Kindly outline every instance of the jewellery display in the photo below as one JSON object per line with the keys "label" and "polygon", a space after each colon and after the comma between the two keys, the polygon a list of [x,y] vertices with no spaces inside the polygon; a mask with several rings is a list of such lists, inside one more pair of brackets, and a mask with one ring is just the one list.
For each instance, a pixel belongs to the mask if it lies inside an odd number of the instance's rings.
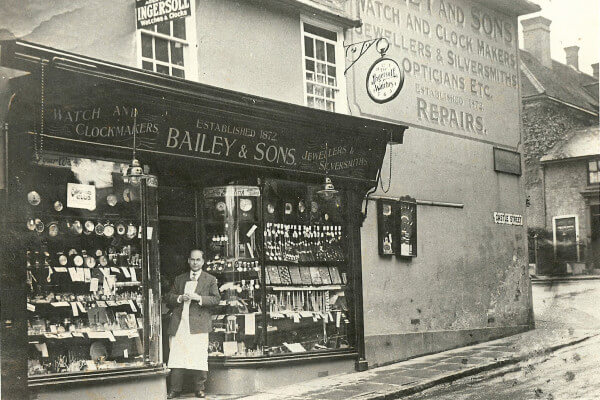
{"label": "jewellery display", "polygon": [[265,238],[265,248],[267,259],[271,261],[290,261],[295,262],[318,261],[344,261],[344,255],[342,247],[342,243],[343,234],[341,225],[297,225],[267,222],[265,226],[264,234]]}
{"label": "jewellery display", "polygon": [[[213,318],[213,331],[209,336],[209,352],[210,356],[249,357],[266,356],[293,352],[330,350],[349,347],[349,323],[346,299],[347,285],[345,231],[338,204],[323,203],[316,197],[311,198],[307,185],[294,184],[294,187],[269,188],[262,199],[256,188],[232,185],[204,189],[203,210],[204,243],[207,250],[205,270],[217,277],[222,298]],[[262,266],[257,259],[262,255],[266,264]],[[255,210],[261,211],[261,202],[263,215],[254,214]],[[262,279],[265,287],[259,286]]]}

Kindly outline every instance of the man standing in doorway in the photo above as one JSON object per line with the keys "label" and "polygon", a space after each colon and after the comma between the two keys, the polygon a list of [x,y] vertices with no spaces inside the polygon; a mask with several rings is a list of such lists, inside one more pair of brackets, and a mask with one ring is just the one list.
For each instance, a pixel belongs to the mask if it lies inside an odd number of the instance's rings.
{"label": "man standing in doorway", "polygon": [[167,296],[167,301],[173,310],[173,313],[169,327],[170,343],[170,352],[168,366],[171,370],[171,388],[168,395],[169,400],[177,397],[182,393],[184,375],[187,370],[194,375],[194,385],[196,397],[205,397],[204,390],[204,384],[207,378],[208,364],[208,337],[212,324],[210,308],[218,304],[220,300],[220,296],[216,278],[201,270],[204,263],[204,255],[201,250],[195,249],[190,252],[188,260],[190,271],[176,277],[171,290]]}

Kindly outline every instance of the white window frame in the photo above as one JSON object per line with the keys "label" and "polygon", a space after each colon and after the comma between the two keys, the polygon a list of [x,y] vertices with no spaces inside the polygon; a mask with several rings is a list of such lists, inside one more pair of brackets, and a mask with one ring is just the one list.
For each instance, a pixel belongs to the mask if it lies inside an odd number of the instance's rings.
{"label": "white window frame", "polygon": [[[595,175],[600,175],[600,159],[594,158],[595,159],[587,160],[586,166],[587,174],[587,184],[590,185],[598,185],[600,184],[600,180],[597,182],[591,182],[591,177],[592,173],[597,174]],[[595,163],[597,170],[595,171],[591,171],[590,166],[591,163]]]}
{"label": "white window frame", "polygon": [[[302,51],[302,67],[303,101],[304,105],[308,107],[306,69],[306,59],[304,41],[305,34],[304,27],[305,23],[337,33],[337,41],[335,44],[336,70],[337,92],[335,95],[335,113],[348,114],[348,103],[347,96],[346,79],[344,74],[345,66],[344,39],[344,32],[343,28],[309,17],[305,15],[300,15],[300,43]],[[325,42],[328,39],[322,38]]]}
{"label": "white window frame", "polygon": [[575,220],[575,232],[576,236],[575,238],[576,244],[577,258],[577,262],[579,262],[581,258],[580,256],[579,235],[579,224],[578,215],[574,214],[569,215],[561,215],[552,217],[553,242],[554,253],[554,257],[556,258],[557,252],[557,248],[556,225],[556,221],[561,219],[574,218]]}
{"label": "white window frame", "polygon": [[[183,49],[185,80],[198,81],[197,35],[196,22],[195,2],[191,0],[190,9],[191,16],[185,17],[186,40],[156,32],[140,29],[136,29],[136,49],[137,67],[143,70],[142,43],[142,33],[152,36],[156,38],[161,38],[173,42],[178,42],[183,45]],[[153,62],[167,66],[171,66],[171,64],[153,59]],[[167,50],[170,52],[170,45]]]}

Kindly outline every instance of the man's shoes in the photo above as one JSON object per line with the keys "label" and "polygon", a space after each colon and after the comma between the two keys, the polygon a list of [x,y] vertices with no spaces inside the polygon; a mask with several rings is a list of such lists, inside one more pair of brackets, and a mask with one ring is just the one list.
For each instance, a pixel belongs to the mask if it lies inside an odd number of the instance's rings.
{"label": "man's shoes", "polygon": [[195,394],[196,397],[199,398],[205,398],[205,392],[203,391],[197,391]]}
{"label": "man's shoes", "polygon": [[181,392],[172,391],[168,393],[167,398],[168,399],[175,399],[180,397],[181,393]]}

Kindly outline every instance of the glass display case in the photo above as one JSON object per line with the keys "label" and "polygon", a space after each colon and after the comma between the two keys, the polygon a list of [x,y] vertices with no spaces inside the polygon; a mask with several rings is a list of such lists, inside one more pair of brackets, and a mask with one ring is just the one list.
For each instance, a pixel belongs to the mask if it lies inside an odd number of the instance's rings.
{"label": "glass display case", "polygon": [[123,177],[127,164],[95,159],[46,155],[44,159],[34,164],[30,172],[20,183],[18,192],[22,221],[16,230],[22,234],[21,244],[25,265],[14,267],[27,269],[27,330],[29,342],[28,370],[30,378],[87,373],[106,370],[157,365],[161,362],[160,349],[160,290],[157,266],[157,235],[156,178],[147,175],[143,179],[129,180]]}
{"label": "glass display case", "polygon": [[214,313],[213,331],[210,336],[210,355],[221,357],[248,357],[345,349],[351,346],[352,334],[347,296],[351,296],[348,283],[349,276],[346,243],[345,208],[343,202],[343,193],[321,194],[317,185],[270,179],[260,187],[234,185],[205,188],[203,194],[204,247],[207,254],[206,271],[217,277],[223,300]]}

